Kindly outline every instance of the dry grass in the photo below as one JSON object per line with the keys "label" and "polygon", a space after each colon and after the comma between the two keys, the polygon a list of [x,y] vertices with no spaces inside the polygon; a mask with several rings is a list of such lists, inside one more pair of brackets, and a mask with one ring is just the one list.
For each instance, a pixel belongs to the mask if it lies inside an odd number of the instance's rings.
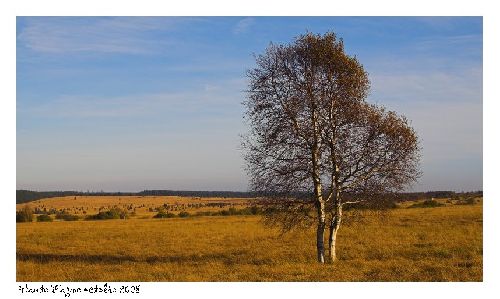
{"label": "dry grass", "polygon": [[482,281],[482,204],[431,208],[396,209],[383,216],[368,215],[345,224],[339,233],[339,260],[335,264],[320,265],[315,262],[315,242],[314,230],[294,232],[282,236],[275,230],[263,227],[258,216],[202,217],[182,219],[139,219],[40,223],[17,223],[17,281],[24,281]]}

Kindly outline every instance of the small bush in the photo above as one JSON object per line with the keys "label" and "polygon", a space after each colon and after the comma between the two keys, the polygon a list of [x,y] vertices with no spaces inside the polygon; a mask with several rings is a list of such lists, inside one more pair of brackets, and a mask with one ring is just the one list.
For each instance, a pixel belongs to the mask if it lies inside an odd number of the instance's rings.
{"label": "small bush", "polygon": [[417,203],[413,204],[407,208],[430,208],[444,206],[444,204],[442,204],[436,201],[431,199],[432,200],[425,200],[425,201],[421,203]]}
{"label": "small bush", "polygon": [[120,209],[118,208],[114,208],[108,211],[100,212],[98,214],[94,215],[87,216],[86,220],[98,220],[119,219],[127,219],[128,217],[128,212]]}
{"label": "small bush", "polygon": [[161,211],[159,213],[152,217],[155,218],[172,218],[177,216],[173,213]]}
{"label": "small bush", "polygon": [[51,217],[45,214],[43,214],[38,216],[37,217],[37,222],[51,222],[54,220]]}
{"label": "small bush", "polygon": [[80,219],[81,218],[77,215],[70,214],[65,212],[61,212],[63,213],[57,213],[55,217],[57,219],[67,221],[75,221]]}
{"label": "small bush", "polygon": [[474,205],[476,202],[474,198],[472,197],[468,197],[464,199],[461,199],[455,204],[460,205]]}
{"label": "small bush", "polygon": [[27,205],[25,205],[21,210],[16,212],[16,222],[32,222],[33,220],[33,212],[31,208]]}
{"label": "small bush", "polygon": [[190,213],[183,211],[179,213],[178,216],[182,218],[185,218],[190,216]]}
{"label": "small bush", "polygon": [[256,206],[252,206],[251,208],[250,206],[250,213],[253,215],[257,215],[262,214],[262,209]]}
{"label": "small bush", "polygon": [[473,199],[475,198],[470,197],[466,199],[465,202],[467,204],[474,204],[477,202]]}
{"label": "small bush", "polygon": [[231,215],[229,211],[227,210],[221,210],[223,211],[219,211],[221,216],[227,216]]}
{"label": "small bush", "polygon": [[244,209],[240,209],[238,212],[239,215],[252,215],[252,211],[251,208],[242,208]]}
{"label": "small bush", "polygon": [[350,204],[346,204],[343,209],[346,211],[355,209],[358,210],[387,210],[394,209],[398,207],[397,203],[392,199],[390,198],[378,198],[376,199],[368,200],[357,203]]}

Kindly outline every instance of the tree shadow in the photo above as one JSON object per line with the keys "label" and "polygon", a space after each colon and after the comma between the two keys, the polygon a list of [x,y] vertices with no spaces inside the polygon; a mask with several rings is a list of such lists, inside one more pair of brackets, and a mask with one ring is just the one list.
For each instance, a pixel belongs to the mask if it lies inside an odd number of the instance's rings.
{"label": "tree shadow", "polygon": [[45,264],[52,262],[89,263],[90,264],[112,264],[132,263],[136,262],[153,264],[158,263],[187,263],[196,264],[210,262],[220,262],[226,265],[245,264],[266,264],[274,262],[272,261],[248,258],[252,255],[244,251],[236,251],[230,254],[224,253],[198,254],[182,255],[152,256],[148,256],[144,257],[127,255],[92,255],[84,254],[80,255],[70,254],[58,254],[36,253],[16,253],[16,261],[28,261]]}

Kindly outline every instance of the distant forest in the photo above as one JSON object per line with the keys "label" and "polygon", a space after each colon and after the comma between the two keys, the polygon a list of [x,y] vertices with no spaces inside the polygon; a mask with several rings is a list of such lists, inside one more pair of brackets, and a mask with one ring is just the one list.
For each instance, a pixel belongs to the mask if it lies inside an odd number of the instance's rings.
{"label": "distant forest", "polygon": [[163,190],[146,190],[138,192],[91,192],[69,191],[44,191],[16,190],[16,203],[24,203],[44,198],[60,197],[67,196],[175,196],[198,197],[219,197],[250,198],[258,196],[254,193],[250,192],[216,191],[185,191]]}
{"label": "distant forest", "polygon": [[[163,190],[146,190],[138,192],[89,192],[67,191],[42,191],[42,192],[26,190],[16,190],[16,204],[25,203],[44,198],[71,196],[175,196],[198,197],[214,197],[237,198],[252,198],[260,196],[262,195],[254,192],[219,191],[185,191]],[[396,193],[390,196],[393,200],[400,201],[436,198],[454,198],[460,196],[483,196],[483,191],[464,192],[460,193],[451,191],[430,191],[428,192]]]}

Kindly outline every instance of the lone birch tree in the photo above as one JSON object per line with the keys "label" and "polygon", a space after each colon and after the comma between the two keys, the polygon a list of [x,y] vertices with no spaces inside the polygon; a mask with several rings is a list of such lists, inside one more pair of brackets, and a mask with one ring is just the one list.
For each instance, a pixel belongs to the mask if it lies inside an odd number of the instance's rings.
{"label": "lone birch tree", "polygon": [[293,43],[282,45],[271,44],[262,55],[256,55],[256,67],[248,70],[249,88],[247,93],[245,117],[250,127],[248,134],[244,136],[243,144],[251,190],[274,196],[273,212],[266,215],[268,222],[281,224],[286,229],[299,225],[311,217],[312,210],[317,228],[317,261],[325,263],[325,233],[328,228],[328,254],[331,261],[335,261],[337,234],[341,225],[343,206],[360,200],[344,200],[344,194],[366,196],[401,190],[419,177],[419,148],[417,135],[405,117],[365,101],[370,88],[369,76],[356,57],[347,56],[342,40],[333,33],[318,35],[307,33],[296,38]]}

